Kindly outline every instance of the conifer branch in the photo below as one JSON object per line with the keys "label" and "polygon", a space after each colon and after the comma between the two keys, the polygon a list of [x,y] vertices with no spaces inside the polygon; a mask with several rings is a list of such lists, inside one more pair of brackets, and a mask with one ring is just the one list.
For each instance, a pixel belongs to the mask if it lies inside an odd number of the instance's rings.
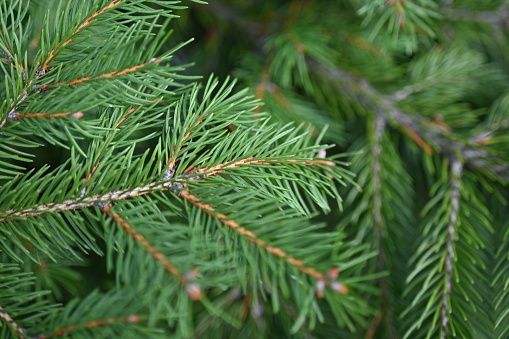
{"label": "conifer branch", "polygon": [[0,128],[2,128],[6,123],[9,118],[11,119],[15,118],[18,114],[17,111],[19,106],[27,99],[29,95],[29,91],[33,86],[36,80],[37,76],[37,75],[32,79],[31,79],[28,85],[24,87],[20,93],[18,95],[11,109],[7,115],[4,119],[0,124]]}
{"label": "conifer branch", "polygon": [[449,317],[451,310],[451,306],[449,300],[450,294],[452,290],[452,278],[454,273],[453,262],[455,255],[455,241],[457,240],[456,229],[459,225],[458,223],[460,208],[460,189],[463,166],[459,160],[455,157],[451,155],[451,174],[450,183],[451,187],[449,200],[450,198],[451,208],[448,217],[447,234],[445,243],[447,251],[444,263],[445,285],[442,291],[442,302],[440,314],[441,318],[441,325],[443,329],[441,333],[441,338],[446,338],[450,330]]}
{"label": "conifer branch", "polygon": [[161,252],[151,245],[149,241],[142,235],[137,232],[120,214],[112,212],[110,205],[98,204],[99,209],[114,221],[114,222],[119,224],[126,233],[130,235],[134,240],[141,244],[147,253],[148,253],[164,267],[166,271],[174,276],[181,285],[185,288],[188,295],[192,300],[199,300],[202,296],[201,289],[198,284],[189,281],[197,274],[195,272],[186,274],[182,274],[179,269],[174,266]]}
{"label": "conifer branch", "polygon": [[[61,81],[56,84],[59,85],[67,84],[70,86],[75,86],[79,84],[87,82],[104,78],[110,78],[117,77],[125,75],[132,73],[151,63],[159,64],[162,60],[161,59],[153,58],[152,59],[144,63],[127,68],[122,70],[110,72],[94,76],[89,76],[77,79],[70,81]],[[46,86],[47,87],[51,87],[51,84]]]}
{"label": "conifer branch", "polygon": [[317,281],[317,295],[322,296],[324,286],[330,286],[337,292],[345,295],[348,291],[347,287],[336,281],[331,281],[337,277],[337,275],[332,273],[325,275],[314,268],[306,266],[303,261],[290,256],[287,252],[280,248],[271,246],[261,239],[253,232],[239,225],[239,223],[222,213],[218,212],[210,205],[202,202],[199,198],[186,190],[179,192],[179,197],[181,197],[207,214],[219,220],[222,224],[235,231],[242,236],[262,249],[275,256],[285,261],[307,275],[313,278]]}
{"label": "conifer branch", "polygon": [[[4,55],[5,58],[0,58],[0,60],[5,61],[9,63],[12,63],[12,59],[9,53],[7,53],[4,49],[0,48],[0,53]],[[1,29],[0,31],[1,33]]]}
{"label": "conifer branch", "polygon": [[[126,112],[119,121],[115,124],[115,128],[119,128],[122,123],[126,120],[128,116],[132,113],[138,108],[141,106],[133,106],[133,107],[126,111]],[[85,185],[91,178],[97,169],[101,162],[100,160],[96,162],[85,179],[84,181]],[[150,103],[154,103],[162,99],[160,98],[156,98]],[[103,158],[102,157],[103,150],[99,156],[99,159]],[[116,131],[111,132],[116,134]],[[83,194],[85,194],[85,191],[83,191]]]}
{"label": "conifer branch", "polygon": [[483,22],[488,24],[495,28],[503,30],[508,30],[509,28],[508,19],[509,21],[509,9],[507,4],[503,3],[499,8],[491,11],[472,11],[464,9],[454,8],[443,8],[441,11],[444,15],[451,19],[456,20],[467,20],[472,21]]}
{"label": "conifer branch", "polygon": [[[63,46],[66,46],[73,41],[73,37],[80,33],[84,28],[91,24],[94,19],[108,10],[120,4],[126,0],[113,0],[113,1],[101,9],[95,12],[90,16],[73,32],[72,37],[63,43]],[[53,48],[48,57],[43,64],[42,70],[47,70],[50,68],[50,64],[56,55],[56,51],[60,43],[56,43],[58,44]]]}
{"label": "conifer branch", "polygon": [[35,217],[48,213],[55,213],[93,207],[98,203],[106,203],[138,197],[152,193],[159,190],[170,189],[181,186],[178,182],[153,182],[146,185],[136,187],[132,189],[121,190],[117,190],[102,194],[98,194],[87,197],[80,197],[73,199],[68,199],[59,203],[55,203],[43,204],[34,208],[24,210],[16,212],[10,210],[2,213],[9,213],[9,216],[4,218],[0,218],[0,222],[5,222],[9,219]]}
{"label": "conifer branch", "polygon": [[172,155],[168,158],[166,162],[167,166],[167,170],[163,179],[168,179],[172,177],[174,172],[176,163],[179,155],[185,145],[185,143],[195,128],[196,128],[202,123],[205,116],[202,116],[203,112],[201,112],[189,126],[186,130],[184,135],[181,140],[181,146],[177,149],[177,145],[173,145],[173,151]]}
{"label": "conifer branch", "polygon": [[[465,142],[458,141],[450,131],[442,126],[416,114],[411,115],[397,107],[398,98],[394,96],[381,94],[378,90],[365,80],[356,77],[341,69],[337,68],[327,67],[308,57],[308,64],[318,73],[337,87],[343,92],[355,99],[363,106],[374,111],[379,111],[386,115],[387,120],[394,123],[408,133],[412,139],[428,153],[433,151],[423,140],[423,137],[433,142],[438,148],[440,152],[449,155],[459,151],[463,159],[477,168],[487,170],[501,179],[505,181],[509,181],[509,165],[505,164],[502,160],[486,151],[481,149],[473,148]],[[493,163],[488,162],[489,159]]]}
{"label": "conifer branch", "polygon": [[6,117],[7,121],[12,120],[20,120],[30,118],[44,118],[48,119],[66,117],[72,117],[78,119],[82,118],[85,115],[81,112],[77,112],[73,113],[72,111],[66,111],[68,112],[54,113],[46,113],[42,112],[34,113],[27,113],[21,114],[17,113],[11,114]]}
{"label": "conifer branch", "polygon": [[[44,75],[51,70],[50,64],[56,55],[56,51],[60,43],[56,43],[58,44],[53,48],[48,57],[43,63],[42,67],[39,67],[34,77],[22,90],[16,99],[13,106],[7,116],[15,116],[17,112],[18,107],[28,98],[30,91],[34,86],[37,78]],[[100,10],[95,12],[82,23],[72,34],[74,36],[87,26],[99,15],[125,1],[126,0],[115,0]],[[130,68],[122,71],[115,71],[98,76],[97,78],[106,77],[111,77],[124,75],[145,65],[143,63],[142,65],[134,66],[134,70]],[[85,77],[87,78],[78,79],[73,82],[69,83],[69,85],[74,85],[91,79],[95,79],[97,77]],[[66,46],[73,41],[73,37],[63,43],[63,46]],[[0,124],[1,129],[7,121],[7,117]],[[146,63],[149,63],[155,60],[159,63],[160,59],[153,59]],[[21,69],[24,76],[25,72],[21,63],[20,64]],[[43,90],[48,89],[47,85]]]}
{"label": "conifer branch", "polygon": [[[382,188],[381,167],[382,145],[383,134],[386,126],[386,117],[382,112],[378,111],[374,124],[374,132],[372,152],[372,174],[373,196],[373,220],[375,232],[377,239],[378,254],[377,259],[377,271],[382,273],[385,269],[385,260],[384,241],[385,235],[383,230],[385,223],[382,214]],[[390,338],[396,338],[396,331],[392,319],[393,312],[391,305],[391,294],[385,276],[379,278],[380,287],[382,294],[382,304],[386,305],[385,310],[380,311],[386,316],[387,323],[390,333]]]}
{"label": "conifer branch", "polygon": [[0,321],[1,321],[5,324],[13,329],[14,329],[14,333],[16,337],[21,338],[25,338],[26,336],[26,330],[13,320],[11,316],[6,312],[5,312],[3,307],[0,306]]}
{"label": "conifer branch", "polygon": [[[197,180],[213,176],[224,172],[229,169],[250,165],[276,165],[281,163],[291,165],[298,165],[309,166],[313,164],[319,164],[329,166],[333,166],[334,162],[318,159],[312,160],[280,159],[267,157],[265,158],[247,158],[236,161],[226,162],[221,164],[192,171],[189,168],[182,176],[197,174],[199,175],[189,178],[178,178],[175,181],[155,182],[133,188],[112,191],[104,194],[98,194],[87,197],[80,197],[73,199],[68,199],[62,202],[56,202],[45,204],[32,208],[18,211],[10,210],[0,213],[9,215],[0,219],[0,223],[3,223],[10,219],[34,217],[49,213],[54,213],[92,207],[99,203],[108,203],[142,196],[162,190],[171,190],[178,195],[178,190],[185,186],[186,181]],[[163,178],[163,180],[168,180],[172,177]],[[97,168],[98,164],[93,167]],[[89,179],[90,173],[87,177]]]}
{"label": "conifer branch", "polygon": [[133,229],[121,216],[110,211],[110,207],[104,204],[141,196],[163,189],[170,189],[180,197],[186,200],[206,213],[218,219],[221,223],[237,232],[264,250],[285,261],[307,275],[317,280],[319,293],[323,286],[329,286],[341,294],[347,294],[347,287],[336,281],[328,274],[327,276],[313,268],[307,267],[304,262],[289,255],[283,250],[269,245],[264,241],[256,237],[255,233],[244,228],[224,214],[216,212],[213,207],[200,201],[198,197],[185,190],[186,182],[214,176],[224,172],[229,169],[252,165],[276,165],[281,163],[291,165],[298,165],[309,166],[313,164],[319,164],[333,167],[333,162],[319,159],[309,160],[287,159],[255,158],[251,157],[244,159],[223,163],[213,166],[195,170],[188,169],[182,176],[195,175],[189,178],[182,178],[176,181],[162,182],[153,182],[147,185],[137,187],[133,189],[113,191],[105,194],[66,200],[60,203],[53,203],[41,205],[35,208],[25,210],[12,213],[6,218],[1,218],[0,222],[5,222],[9,219],[33,217],[48,213],[56,213],[101,205],[101,210],[116,222],[129,234],[136,240],[157,260],[161,262],[167,271],[173,274],[187,288],[191,285],[189,295],[197,295],[195,286],[188,283],[184,277],[164,256],[151,246],[147,240]]}
{"label": "conifer branch", "polygon": [[315,159],[311,160],[287,159],[278,159],[276,158],[272,159],[269,157],[262,157],[258,158],[254,157],[249,157],[244,159],[222,163],[217,165],[200,169],[195,171],[191,168],[186,170],[184,173],[187,174],[199,174],[204,177],[208,177],[216,175],[228,169],[237,168],[244,166],[257,165],[276,165],[282,163],[289,165],[297,165],[310,166],[314,164],[317,164],[329,166],[335,166],[334,162],[326,160]]}
{"label": "conifer branch", "polygon": [[76,330],[88,328],[103,327],[108,326],[114,324],[125,323],[129,323],[134,324],[140,322],[141,319],[139,315],[131,314],[131,315],[119,318],[110,317],[110,318],[103,319],[91,321],[84,324],[74,324],[60,328],[60,329],[49,335],[42,334],[35,337],[38,339],[47,339],[68,336],[70,332],[76,331]]}

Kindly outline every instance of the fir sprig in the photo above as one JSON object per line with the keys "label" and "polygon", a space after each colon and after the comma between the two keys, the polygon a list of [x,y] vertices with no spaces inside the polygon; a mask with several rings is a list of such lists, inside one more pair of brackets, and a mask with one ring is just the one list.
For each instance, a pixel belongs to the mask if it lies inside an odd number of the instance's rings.
{"label": "fir sprig", "polygon": [[[46,261],[57,263],[70,259],[78,262],[91,253],[106,255],[107,268],[114,273],[116,287],[104,295],[94,292],[49,315],[33,310],[38,317],[24,319],[24,313],[12,314],[7,310],[2,318],[13,335],[33,335],[44,338],[72,335],[76,337],[115,335],[121,332],[151,334],[160,320],[166,320],[168,330],[186,337],[193,332],[188,315],[195,300],[214,317],[218,315],[228,323],[238,326],[238,322],[220,309],[215,300],[216,291],[238,288],[262,300],[269,299],[271,307],[278,313],[283,305],[295,304],[299,312],[292,331],[296,333],[306,320],[312,323],[323,318],[316,299],[324,297],[339,315],[349,308],[357,318],[365,315],[364,311],[354,311],[356,303],[344,299],[349,289],[362,288],[364,280],[338,270],[359,252],[349,244],[334,244],[333,237],[310,219],[320,210],[330,212],[329,199],[342,203],[336,185],[353,183],[352,174],[344,169],[345,163],[326,157],[327,145],[321,145],[308,127],[275,124],[256,108],[259,103],[242,90],[234,94],[234,81],[220,82],[211,76],[204,86],[189,77],[177,73],[185,67],[172,65],[172,57],[183,44],[164,52],[159,52],[169,36],[166,30],[176,10],[184,9],[175,1],[101,1],[82,2],[78,7],[62,1],[49,8],[42,25],[42,34],[35,40],[39,50],[29,59],[26,43],[19,43],[23,25],[10,22],[12,17],[21,22],[27,13],[19,1],[12,5],[1,2],[7,16],[2,18],[2,70],[8,75],[2,111],[2,156],[7,159],[16,144],[22,165],[6,162],[0,194],[1,245],[7,259],[29,267],[27,259],[41,266]],[[30,156],[49,143],[66,150],[63,163],[27,169]],[[336,259],[330,256],[331,247],[338,253]],[[148,327],[137,325],[146,318]],[[44,318],[37,324],[30,320]],[[343,284],[343,276],[351,282]]]}

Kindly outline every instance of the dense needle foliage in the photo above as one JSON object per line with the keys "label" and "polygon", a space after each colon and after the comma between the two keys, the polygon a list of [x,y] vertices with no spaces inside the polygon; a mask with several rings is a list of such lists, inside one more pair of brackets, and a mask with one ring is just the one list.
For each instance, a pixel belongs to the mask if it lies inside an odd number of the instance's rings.
{"label": "dense needle foliage", "polygon": [[47,338],[67,336],[74,338],[176,338],[506,338],[509,334],[509,212],[507,208],[509,173],[509,120],[508,33],[509,5],[504,1],[360,0],[218,1],[110,0],[0,0],[0,337],[5,338]]}

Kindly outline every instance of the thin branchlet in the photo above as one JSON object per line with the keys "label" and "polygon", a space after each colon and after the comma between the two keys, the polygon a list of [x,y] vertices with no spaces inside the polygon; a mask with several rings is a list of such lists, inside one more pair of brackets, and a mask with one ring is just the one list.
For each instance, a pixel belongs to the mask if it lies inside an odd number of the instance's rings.
{"label": "thin branchlet", "polygon": [[[40,205],[36,207],[26,209],[12,210],[1,212],[6,217],[0,218],[0,222],[5,222],[10,219],[15,219],[39,216],[48,213],[55,213],[92,207],[97,203],[108,203],[137,197],[163,190],[172,190],[175,194],[179,195],[179,190],[183,188],[186,182],[193,179],[197,180],[217,175],[230,169],[244,166],[261,165],[296,165],[309,166],[313,164],[334,165],[334,163],[326,160],[317,159],[313,160],[280,159],[270,157],[258,158],[251,157],[249,158],[227,162],[213,166],[200,169],[188,173],[184,173],[172,181],[156,181],[137,187],[111,191],[103,194],[96,194],[92,196],[79,197],[59,202],[54,202]],[[190,174],[192,178],[187,178]]]}
{"label": "thin branchlet", "polygon": [[123,229],[126,234],[128,234],[143,247],[146,252],[150,254],[152,258],[161,264],[167,272],[173,275],[181,285],[185,288],[188,295],[192,300],[197,300],[201,299],[202,295],[201,289],[197,283],[192,281],[191,276],[195,277],[195,274],[184,274],[162,253],[155,247],[151,245],[149,241],[127,222],[119,213],[113,212],[110,204],[106,204],[99,203],[96,206]]}
{"label": "thin branchlet", "polygon": [[40,334],[32,338],[35,339],[47,339],[51,338],[68,336],[72,332],[78,331],[81,329],[111,326],[112,324],[127,323],[135,324],[141,321],[141,317],[136,314],[132,314],[127,316],[118,318],[112,317],[104,319],[95,320],[82,324],[74,324],[67,326],[63,327],[48,335],[46,334]]}
{"label": "thin branchlet", "polygon": [[[195,181],[217,175],[229,169],[246,166],[263,165],[310,166],[316,164],[332,166],[333,162],[320,159],[305,160],[291,159],[280,159],[268,157],[262,158],[249,157],[249,158],[224,163],[184,173],[175,181],[164,181],[173,178],[174,172],[167,170],[162,177],[163,181],[158,181],[131,189],[111,191],[105,194],[85,197],[86,190],[81,192],[79,197],[75,199],[69,199],[59,203],[44,204],[33,208],[20,211],[10,211],[9,215],[0,219],[0,223],[12,219],[34,217],[49,213],[56,213],[83,208],[98,207],[116,222],[120,224],[126,232],[132,235],[135,240],[139,241],[154,258],[162,263],[169,272],[176,276],[183,285],[186,281],[180,273],[158,252],[148,242],[145,238],[137,233],[121,216],[110,211],[110,204],[113,202],[141,196],[163,190],[169,190],[178,196],[186,200],[206,213],[215,217],[223,224],[235,230],[266,251],[284,260],[304,273],[312,277],[325,286],[326,285],[343,294],[347,293],[347,287],[333,279],[329,279],[322,273],[313,268],[305,266],[304,262],[289,255],[282,249],[268,245],[265,241],[258,238],[255,233],[243,227],[226,215],[218,212],[210,205],[201,202],[199,198],[187,191],[187,182]],[[197,293],[194,287],[190,293]],[[187,290],[188,285],[185,284]]]}
{"label": "thin branchlet", "polygon": [[441,327],[442,325],[441,337],[446,338],[450,331],[449,319],[451,311],[451,306],[449,302],[450,294],[452,290],[452,283],[454,271],[453,263],[455,256],[455,243],[457,239],[456,230],[458,226],[460,209],[460,194],[461,180],[463,169],[462,163],[455,157],[451,155],[451,164],[450,189],[449,198],[451,205],[448,217],[446,243],[445,243],[447,252],[444,262],[445,285],[442,291],[442,302],[440,314],[441,318]]}

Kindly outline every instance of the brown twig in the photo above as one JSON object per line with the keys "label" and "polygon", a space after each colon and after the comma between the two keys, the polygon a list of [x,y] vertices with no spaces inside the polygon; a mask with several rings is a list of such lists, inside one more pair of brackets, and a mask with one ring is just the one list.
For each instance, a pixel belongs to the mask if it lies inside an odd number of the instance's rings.
{"label": "brown twig", "polygon": [[91,328],[107,326],[112,324],[125,323],[138,323],[141,319],[139,315],[133,314],[128,316],[117,318],[112,317],[104,319],[96,320],[83,324],[75,324],[71,325],[61,328],[53,333],[49,335],[40,335],[35,338],[39,339],[47,339],[51,338],[67,336],[71,332],[81,328]]}
{"label": "brown twig", "polygon": [[[227,169],[238,168],[243,166],[262,165],[276,165],[279,163],[286,163],[292,165],[298,165],[309,166],[314,164],[318,164],[328,166],[335,166],[334,162],[326,160],[312,159],[313,160],[295,159],[275,159],[268,157],[264,158],[248,157],[240,160],[222,163],[214,166],[208,167],[203,168],[192,172],[198,174],[199,174],[205,177],[209,177],[220,173]],[[185,174],[190,174],[190,171],[186,171]]]}
{"label": "brown twig", "polygon": [[[158,63],[162,60],[154,58],[141,64],[126,68],[126,69],[115,71],[110,72],[94,76],[89,76],[77,79],[70,81],[62,81],[57,83],[57,85],[66,85],[73,86],[90,81],[96,80],[104,78],[111,78],[126,75],[130,73],[134,72],[147,65],[151,63]],[[51,84],[47,86],[47,87],[51,87]]]}
{"label": "brown twig", "polygon": [[199,300],[203,295],[199,286],[199,285],[191,281],[190,276],[195,276],[195,274],[182,274],[179,269],[174,266],[159,250],[151,245],[149,241],[128,223],[120,214],[112,212],[110,205],[103,205],[99,205],[102,212],[112,219],[114,222],[119,224],[125,232],[130,235],[133,239],[142,245],[146,252],[147,252],[164,267],[166,271],[174,276],[183,287],[185,287],[187,293],[192,300]]}
{"label": "brown twig", "polygon": [[[94,19],[99,15],[116,6],[125,1],[126,0],[115,0],[110,3],[98,11],[95,12],[90,16],[73,32],[72,37],[63,43],[63,46],[66,46],[73,41],[73,37],[77,35],[84,28],[91,24]],[[57,47],[61,44],[57,44],[52,50],[50,54],[43,64],[42,70],[47,70],[50,66],[51,61],[52,61],[56,54]]]}
{"label": "brown twig", "polygon": [[257,237],[255,233],[241,226],[227,215],[217,212],[211,205],[201,202],[199,198],[188,191],[181,191],[179,195],[181,197],[207,214],[216,218],[224,225],[234,230],[241,235],[247,238],[251,242],[277,257],[281,258],[304,273],[318,280],[323,280],[324,276],[322,273],[313,268],[307,267],[302,261],[290,256],[283,250],[277,247],[270,246],[265,242]]}
{"label": "brown twig", "polygon": [[82,118],[85,115],[81,112],[77,112],[73,113],[72,111],[66,111],[68,112],[54,113],[46,113],[42,112],[36,113],[27,113],[21,114],[17,113],[13,114],[7,116],[7,121],[12,120],[19,120],[31,118],[44,118],[49,119],[65,117],[70,117],[78,119]]}
{"label": "brown twig", "polygon": [[384,316],[384,312],[382,309],[376,316],[373,320],[365,336],[365,339],[371,339],[373,338],[375,333],[376,333],[376,330],[380,324]]}

